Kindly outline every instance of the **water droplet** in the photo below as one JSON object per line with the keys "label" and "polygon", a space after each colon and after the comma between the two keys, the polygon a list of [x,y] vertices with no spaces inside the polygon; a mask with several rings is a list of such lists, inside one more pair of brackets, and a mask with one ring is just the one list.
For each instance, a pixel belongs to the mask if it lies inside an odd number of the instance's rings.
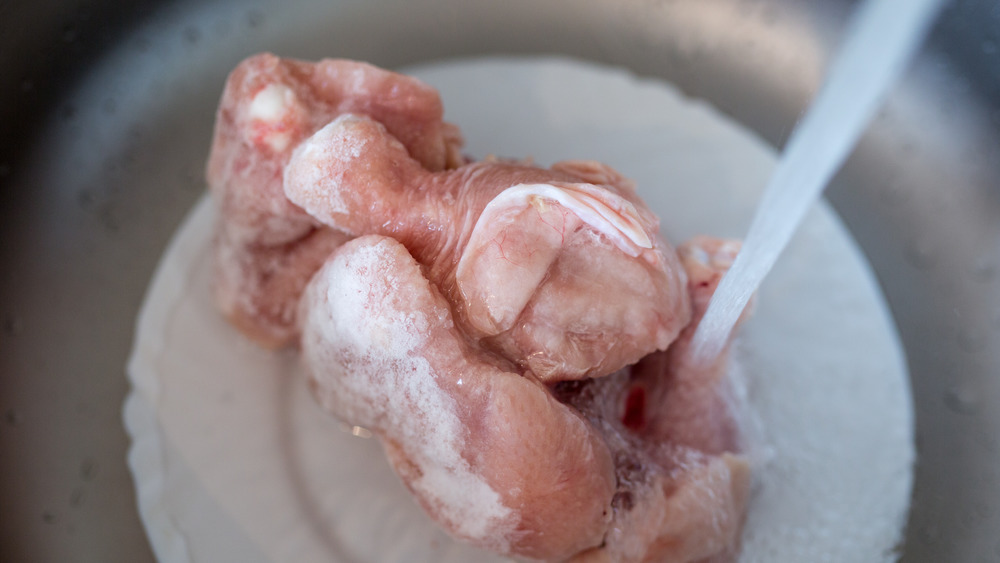
{"label": "water droplet", "polygon": [[367,439],[372,437],[373,433],[369,430],[363,427],[359,426],[351,426],[344,424],[346,425],[341,425],[341,430],[354,436]]}
{"label": "water droplet", "polygon": [[79,35],[78,30],[72,26],[68,26],[64,28],[62,36],[62,41],[67,44],[72,43],[76,41]]}
{"label": "water droplet", "polygon": [[9,316],[4,319],[3,328],[5,334],[12,337],[20,335],[23,331],[23,322],[19,317]]}
{"label": "water droplet", "polygon": [[985,432],[979,432],[975,437],[975,441],[986,450],[991,453],[997,453],[1000,449],[1000,441],[997,437]]}
{"label": "water droplet", "polygon": [[95,412],[93,405],[88,402],[82,401],[76,404],[76,412],[83,417],[89,418],[94,416]]}
{"label": "water droplet", "polygon": [[999,49],[997,43],[992,40],[988,39],[983,42],[981,46],[983,53],[988,55],[992,55],[997,53]]}
{"label": "water droplet", "polygon": [[762,19],[765,25],[774,25],[778,20],[780,13],[777,7],[772,5],[769,5],[764,8],[762,15]]}
{"label": "water droplet", "polygon": [[917,535],[919,540],[926,545],[933,545],[938,541],[940,533],[934,525],[928,525],[918,529]]}
{"label": "water droplet", "polygon": [[263,24],[264,19],[264,15],[258,11],[254,10],[249,12],[248,11],[246,18],[247,24],[250,28],[255,29],[259,27]]}
{"label": "water droplet", "polygon": [[893,181],[886,184],[881,193],[881,199],[884,204],[890,207],[897,207],[909,199],[910,191],[908,188],[897,181]]}
{"label": "water droplet", "polygon": [[47,524],[52,524],[56,523],[58,519],[56,514],[50,511],[44,511],[42,514],[42,520]]}
{"label": "water droplet", "polygon": [[99,465],[89,458],[83,460],[81,463],[79,472],[81,477],[84,481],[92,481],[96,476],[99,469]]}
{"label": "water droplet", "polygon": [[960,348],[965,351],[971,353],[976,353],[982,351],[986,346],[987,339],[985,332],[973,327],[962,327],[958,332],[957,341]]}
{"label": "water droplet", "polygon": [[8,409],[4,417],[7,424],[13,427],[19,426],[22,420],[21,414],[14,409]]}
{"label": "water droplet", "polygon": [[920,270],[928,270],[933,268],[936,263],[936,260],[929,246],[926,242],[914,239],[907,244],[904,250],[904,259],[914,267]]}
{"label": "water droplet", "polygon": [[228,36],[232,29],[232,23],[228,20],[220,20],[216,22],[213,28],[216,35],[223,37]]}
{"label": "water droplet", "polygon": [[72,491],[70,498],[70,505],[73,507],[79,507],[83,504],[84,492],[82,487],[77,487]]}
{"label": "water droplet", "polygon": [[109,207],[106,207],[98,213],[98,217],[103,227],[110,233],[117,233],[121,227],[120,221],[114,211]]}
{"label": "water droplet", "polygon": [[996,266],[992,262],[985,258],[979,258],[970,268],[970,272],[972,275],[973,279],[979,282],[988,282],[993,280],[996,274]]}
{"label": "water droplet", "polygon": [[92,206],[96,199],[92,191],[85,189],[79,192],[77,196],[77,200],[80,206],[86,209]]}
{"label": "water droplet", "polygon": [[143,127],[137,123],[133,123],[128,129],[128,136],[131,141],[136,142],[142,139],[144,132]]}
{"label": "water droplet", "polygon": [[946,392],[943,400],[946,407],[950,410],[958,414],[969,415],[974,414],[978,409],[979,404],[975,394],[967,389],[957,387],[953,387]]}
{"label": "water droplet", "polygon": [[188,43],[193,45],[198,43],[200,40],[202,35],[200,30],[194,26],[189,26],[183,31],[184,40]]}
{"label": "water droplet", "polygon": [[974,509],[977,516],[983,519],[989,518],[993,516],[994,512],[993,508],[987,504],[983,502],[979,502],[974,505]]}

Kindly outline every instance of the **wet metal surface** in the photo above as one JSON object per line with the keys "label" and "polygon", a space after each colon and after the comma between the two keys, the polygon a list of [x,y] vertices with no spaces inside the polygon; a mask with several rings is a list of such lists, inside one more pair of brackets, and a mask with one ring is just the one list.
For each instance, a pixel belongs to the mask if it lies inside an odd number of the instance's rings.
{"label": "wet metal surface", "polygon": [[[442,0],[380,2],[300,0],[292,2],[136,2],[120,10],[109,2],[70,2],[0,2],[0,63],[5,71],[0,96],[0,472],[0,561],[150,561],[152,557],[137,515],[119,409],[127,389],[124,367],[142,294],[167,240],[203,189],[202,173],[214,110],[226,72],[246,55],[263,50],[305,58],[336,56],[365,59],[386,66],[485,53],[556,53],[621,65],[670,80],[690,95],[705,98],[779,147],[816,88],[852,3],[826,0],[610,0],[476,3]],[[923,52],[827,194],[868,254],[887,296],[907,352],[917,409],[919,462],[908,540],[900,549],[906,562],[1000,560],[1000,296],[1000,1],[954,1]]]}

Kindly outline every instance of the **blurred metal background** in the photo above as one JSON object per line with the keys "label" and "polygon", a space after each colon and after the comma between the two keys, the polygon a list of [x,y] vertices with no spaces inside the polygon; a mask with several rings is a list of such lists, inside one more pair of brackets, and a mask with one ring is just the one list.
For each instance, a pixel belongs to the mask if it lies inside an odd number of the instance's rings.
{"label": "blurred metal background", "polygon": [[[580,0],[469,2],[459,0],[207,1],[1,0],[0,5],[0,515],[0,562],[152,561],[137,513],[119,410],[127,388],[124,367],[144,290],[169,236],[203,189],[202,173],[215,107],[227,71],[246,55],[263,50],[304,58],[351,57],[390,67],[448,57],[493,54],[557,53],[629,67],[639,74],[665,77],[691,96],[704,98],[780,147],[818,85],[853,2],[838,0]],[[919,464],[907,539],[898,552],[906,562],[1000,562],[1000,198],[1000,0],[954,0],[935,27],[931,39],[827,194],[866,252],[886,293],[908,355],[917,412]]]}

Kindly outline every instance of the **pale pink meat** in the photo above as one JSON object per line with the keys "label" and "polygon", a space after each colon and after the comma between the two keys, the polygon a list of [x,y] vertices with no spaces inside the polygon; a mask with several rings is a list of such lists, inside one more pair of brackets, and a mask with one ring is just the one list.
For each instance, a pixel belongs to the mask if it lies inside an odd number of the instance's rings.
{"label": "pale pink meat", "polygon": [[727,562],[736,559],[750,488],[750,466],[745,456],[731,381],[726,375],[726,356],[719,357],[713,365],[703,367],[690,362],[689,347],[694,330],[720,280],[739,250],[739,242],[698,236],[677,249],[688,274],[688,289],[692,296],[694,319],[668,351],[651,354],[635,365],[603,379],[559,385],[554,390],[559,399],[579,410],[596,427],[615,458],[617,489],[612,501],[613,515],[603,546],[578,554],[573,563],[594,562]]}
{"label": "pale pink meat", "polygon": [[414,158],[429,169],[438,170],[459,164],[461,139],[456,127],[442,121],[443,111],[437,91],[415,79],[351,60],[324,60],[314,64],[263,54],[244,60],[229,76],[219,107],[207,173],[208,184],[221,211],[215,237],[216,301],[232,322],[252,338],[267,346],[281,346],[294,338],[298,331],[294,315],[302,288],[332,250],[350,238],[345,234],[333,231],[287,200],[282,185],[283,171],[295,146],[339,115],[347,112],[368,115],[384,124]]}
{"label": "pale pink meat", "polygon": [[558,402],[540,381],[517,371],[512,364],[470,346],[454,322],[447,299],[424,276],[420,266],[400,243],[388,237],[364,236],[349,243],[336,252],[311,283],[302,302],[303,333],[302,352],[320,404],[343,419],[371,429],[379,435],[398,474],[428,512],[456,536],[494,550],[547,560],[562,560],[581,550],[601,544],[610,516],[610,500],[615,487],[612,461],[606,445],[578,412]]}
{"label": "pale pink meat", "polygon": [[432,171],[415,161],[383,125],[367,117],[345,113],[297,147],[285,171],[285,191],[289,199],[328,226],[353,235],[378,234],[399,240],[426,270],[427,276],[454,307],[455,316],[465,333],[486,349],[497,351],[546,382],[601,376],[633,363],[652,351],[666,349],[691,317],[683,275],[676,253],[658,235],[658,221],[635,194],[631,184],[606,166],[591,162],[562,162],[550,169],[494,160],[467,164],[453,170]]}
{"label": "pale pink meat", "polygon": [[445,122],[438,93],[418,81],[360,63],[333,59],[314,64],[260,55],[243,62],[230,76],[219,112],[207,177],[220,210],[215,243],[217,302],[230,321],[266,347],[299,340],[310,384],[321,406],[345,422],[371,429],[382,442],[390,463],[425,511],[453,536],[502,554],[547,561],[602,562],[724,562],[737,554],[749,488],[749,469],[723,356],[708,367],[694,365],[687,354],[693,331],[739,243],[701,236],[674,251],[659,235],[659,223],[626,179],[605,164],[566,160],[547,169],[516,161],[464,162],[459,131]]}
{"label": "pale pink meat", "polygon": [[[456,323],[449,302],[403,245],[387,236],[361,236],[337,250],[311,282],[302,300],[302,354],[317,398],[325,408],[347,422],[368,427],[381,438],[392,465],[426,511],[456,537],[500,553],[550,561],[651,562],[729,561],[736,554],[749,486],[749,468],[742,451],[736,418],[729,404],[722,360],[709,368],[692,368],[685,355],[691,331],[686,328],[676,345],[606,377],[564,381],[549,387],[505,358],[474,346]],[[681,247],[689,276],[687,290],[695,294],[714,291],[728,251],[738,247],[708,238]],[[683,406],[684,417],[673,411]]]}

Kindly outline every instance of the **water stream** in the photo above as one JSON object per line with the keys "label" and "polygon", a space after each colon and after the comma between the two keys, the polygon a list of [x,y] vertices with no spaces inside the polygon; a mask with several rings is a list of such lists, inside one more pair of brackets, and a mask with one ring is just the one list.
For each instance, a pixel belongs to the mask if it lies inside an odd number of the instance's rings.
{"label": "water stream", "polygon": [[887,94],[919,47],[936,15],[947,0],[867,0],[859,6],[850,23],[839,51],[830,65],[825,82],[809,110],[793,132],[763,195],[740,252],[731,268],[721,281],[694,336],[693,351],[695,361],[710,361],[720,353],[742,311],[787,244],[806,213],[846,158]]}

